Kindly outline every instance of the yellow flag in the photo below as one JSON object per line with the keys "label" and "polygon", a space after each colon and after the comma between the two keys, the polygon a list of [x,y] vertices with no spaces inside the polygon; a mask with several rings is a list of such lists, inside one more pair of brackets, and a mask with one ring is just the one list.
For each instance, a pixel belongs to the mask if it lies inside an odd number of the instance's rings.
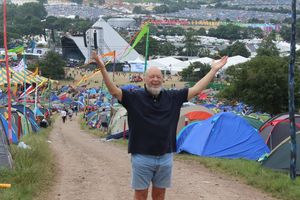
{"label": "yellow flag", "polygon": [[32,76],[34,76],[38,75],[39,70],[37,66],[35,70],[32,74]]}
{"label": "yellow flag", "polygon": [[16,97],[17,95],[18,87],[18,83],[15,83],[15,89],[14,87],[15,91],[14,89],[13,93]]}

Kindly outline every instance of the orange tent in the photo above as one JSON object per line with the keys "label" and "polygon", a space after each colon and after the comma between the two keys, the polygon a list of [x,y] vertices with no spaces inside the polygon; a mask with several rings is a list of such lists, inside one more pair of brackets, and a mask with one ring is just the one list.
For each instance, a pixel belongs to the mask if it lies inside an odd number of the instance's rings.
{"label": "orange tent", "polygon": [[184,115],[190,120],[188,121],[201,120],[205,120],[212,116],[213,115],[209,113],[204,111],[194,111],[190,112]]}

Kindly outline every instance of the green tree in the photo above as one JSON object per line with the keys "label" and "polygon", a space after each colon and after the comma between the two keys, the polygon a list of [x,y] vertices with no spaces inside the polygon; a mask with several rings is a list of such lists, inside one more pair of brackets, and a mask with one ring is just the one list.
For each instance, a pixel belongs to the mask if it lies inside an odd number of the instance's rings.
{"label": "green tree", "polygon": [[22,16],[23,17],[30,16],[34,16],[40,18],[38,19],[43,19],[47,16],[47,12],[43,4],[39,3],[25,3],[22,5],[17,7],[18,14]]}
{"label": "green tree", "polygon": [[273,44],[272,37],[266,37],[262,42],[257,50],[257,56],[279,56],[279,51],[274,43]]}
{"label": "green tree", "polygon": [[[226,76],[230,76],[230,85],[222,91],[220,92],[220,96],[230,100],[237,100],[253,106],[255,110],[265,112],[272,114],[276,114],[288,111],[288,62],[286,58],[265,56],[259,56],[245,63],[230,67],[226,71]],[[296,68],[295,79],[295,90],[299,92],[300,80],[299,70]],[[300,97],[298,92],[295,95],[295,103],[299,109]]]}
{"label": "green tree", "polygon": [[42,4],[45,4],[49,1],[47,0],[38,0],[38,2]]}
{"label": "green tree", "polygon": [[222,56],[226,55],[231,57],[234,56],[239,55],[245,57],[247,57],[248,58],[251,54],[247,49],[244,43],[238,41],[236,42],[232,45],[229,46],[225,49],[221,51],[220,50],[220,55]]}
{"label": "green tree", "polygon": [[215,37],[232,40],[241,39],[242,39],[242,35],[243,31],[242,27],[236,26],[238,25],[229,24],[227,25],[220,25],[218,28],[214,29],[209,29],[209,31],[208,35],[214,37]]}
{"label": "green tree", "polygon": [[[158,41],[150,36],[149,39],[149,45],[148,54],[149,56],[162,55],[168,56],[170,55],[174,55],[176,51],[176,48],[170,43],[166,41]],[[134,49],[139,53],[145,56],[146,46],[146,36],[144,36]]]}
{"label": "green tree", "polygon": [[141,6],[135,6],[132,12],[132,13],[139,14],[148,14],[151,13],[147,10],[144,10]]}
{"label": "green tree", "polygon": [[164,5],[157,6],[153,8],[155,9],[153,9],[155,13],[160,14],[164,13],[168,13],[170,10],[168,6],[163,4]]}
{"label": "green tree", "polygon": [[[290,42],[291,36],[291,28],[292,27],[288,26],[285,25],[281,27],[280,34],[282,38],[286,41]],[[299,41],[300,39],[300,25],[299,21],[296,25],[296,40]],[[288,22],[288,24],[291,24],[291,22]]]}
{"label": "green tree", "polygon": [[195,82],[199,80],[205,76],[209,71],[211,69],[210,65],[206,64],[203,64],[199,62],[193,62],[195,63],[191,63],[187,68],[183,69],[183,71],[181,73],[182,78],[184,81],[188,81]]}
{"label": "green tree", "polygon": [[83,0],[72,0],[70,1],[81,5],[83,2]]}
{"label": "green tree", "polygon": [[185,54],[188,56],[197,56],[199,52],[198,53],[199,47],[199,45],[197,45],[198,41],[195,37],[195,32],[193,31],[188,31],[187,33],[186,31],[184,42]]}
{"label": "green tree", "polygon": [[[291,28],[286,26],[282,26],[280,30],[280,34],[283,39],[283,40],[288,41],[290,41],[291,35]],[[297,33],[297,30],[296,31]]]}
{"label": "green tree", "polygon": [[59,54],[53,51],[50,51],[46,53],[45,57],[38,62],[38,64],[41,68],[42,77],[43,76],[53,79],[63,79],[65,75],[64,68],[66,65],[65,61],[63,60]]}
{"label": "green tree", "polygon": [[210,56],[211,53],[209,49],[204,47],[203,47],[199,49],[198,53],[198,57],[210,57],[211,55]]}
{"label": "green tree", "polygon": [[203,28],[201,28],[197,30],[196,33],[198,35],[205,36],[206,34],[206,30]]}

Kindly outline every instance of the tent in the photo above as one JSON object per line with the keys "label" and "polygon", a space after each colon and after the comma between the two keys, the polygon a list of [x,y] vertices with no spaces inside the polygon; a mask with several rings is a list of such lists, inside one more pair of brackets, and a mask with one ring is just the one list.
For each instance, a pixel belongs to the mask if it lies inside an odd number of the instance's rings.
{"label": "tent", "polygon": [[[290,158],[291,150],[290,137],[288,137],[280,143],[277,147],[272,150],[268,158],[268,159],[263,162],[263,166],[277,170],[289,170],[290,168]],[[297,156],[296,161],[297,159],[296,166],[296,173],[299,174],[300,174],[300,162],[299,164],[300,156],[300,149],[298,146],[297,151]],[[296,137],[296,143],[299,144],[300,144],[300,132],[297,132]]]}
{"label": "tent", "polygon": [[217,114],[206,120],[191,123],[182,130],[177,137],[177,153],[186,152],[196,155],[208,157],[236,158],[240,158],[252,160],[256,160],[266,153],[269,153],[269,150],[261,137],[255,129],[239,116],[229,112],[226,112]]}
{"label": "tent", "polygon": [[[129,128],[128,129],[127,111],[124,107],[120,107],[116,108],[113,108],[112,110],[112,114],[113,112],[108,128],[108,134],[113,135],[121,133],[125,132],[124,131],[124,125],[125,127],[126,125],[125,130],[126,132]],[[125,122],[125,125],[124,124]]]}
{"label": "tent", "polygon": [[249,115],[243,115],[242,117],[252,126],[256,129],[258,130],[263,124],[263,122],[256,118]]}
{"label": "tent", "polygon": [[[0,70],[0,85],[5,85],[7,84],[6,69],[5,67],[1,67]],[[19,79],[15,76],[16,72],[14,72],[10,67],[10,82],[11,84],[15,84],[19,83],[22,84],[23,82],[23,80],[21,79]]]}
{"label": "tent", "polygon": [[121,89],[128,90],[136,90],[140,89],[140,87],[136,85],[130,84],[125,85],[121,86]]}
{"label": "tent", "polygon": [[[2,124],[7,137],[8,138],[9,138],[8,123],[5,117],[1,114],[0,115],[0,119]],[[12,127],[11,131],[12,137],[12,141],[15,145],[16,144],[18,143],[18,139],[15,131],[13,127]]]}
{"label": "tent", "polygon": [[4,126],[1,120],[0,121],[0,168],[12,168],[12,158],[10,152],[9,153],[8,139],[5,132]]}
{"label": "tent", "polygon": [[[194,119],[190,119],[185,115],[189,115],[190,112],[191,113],[196,112],[200,112],[205,113],[211,116],[214,114],[212,111],[205,107],[200,105],[194,105],[190,106],[186,106],[181,108],[180,112],[180,116],[178,121],[177,130],[177,134],[179,133],[186,124],[186,120],[188,120],[188,124],[189,123],[194,120],[201,120],[206,119],[209,117],[199,119],[200,118]],[[192,114],[190,114],[190,115],[194,115]]]}
{"label": "tent", "polygon": [[[25,109],[27,116],[28,121],[30,122],[31,126],[33,132],[37,132],[39,131],[39,127],[38,123],[37,123],[33,112],[30,108],[26,107]],[[19,112],[23,114],[24,114],[24,105],[18,104],[17,105],[13,105],[11,106],[17,110],[17,112]]]}
{"label": "tent", "polygon": [[[284,140],[290,136],[290,125],[289,116],[287,113],[283,113],[272,118],[267,121],[261,126],[259,130],[261,135],[265,142],[272,151],[278,144],[279,144]],[[300,131],[300,115],[295,115],[296,131]]]}
{"label": "tent", "polygon": [[213,115],[214,114],[207,113],[209,112],[201,111],[192,111],[194,112],[190,112],[184,115],[184,116],[188,118],[188,120],[192,121],[199,120],[203,120],[207,119]]}

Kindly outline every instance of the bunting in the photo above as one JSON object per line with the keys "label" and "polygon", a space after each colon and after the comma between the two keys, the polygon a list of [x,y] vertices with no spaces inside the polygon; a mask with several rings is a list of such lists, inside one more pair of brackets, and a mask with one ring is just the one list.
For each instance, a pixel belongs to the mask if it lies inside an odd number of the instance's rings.
{"label": "bunting", "polygon": [[24,59],[22,59],[17,66],[13,67],[13,70],[17,72],[19,72],[24,71],[27,67],[27,66],[24,61]]}

